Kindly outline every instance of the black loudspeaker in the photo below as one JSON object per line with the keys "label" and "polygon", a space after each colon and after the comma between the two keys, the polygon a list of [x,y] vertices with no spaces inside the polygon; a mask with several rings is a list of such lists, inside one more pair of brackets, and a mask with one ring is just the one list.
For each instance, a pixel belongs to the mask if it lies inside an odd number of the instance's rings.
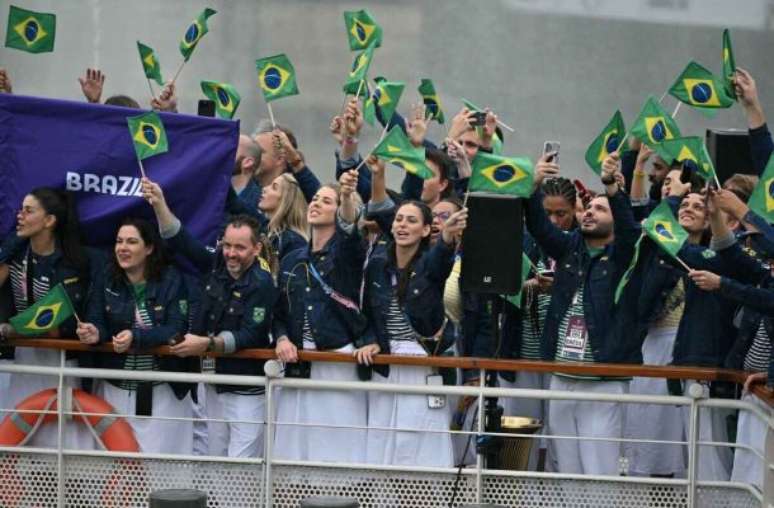
{"label": "black loudspeaker", "polygon": [[461,286],[462,290],[480,293],[513,294],[519,292],[521,279],[523,223],[522,208],[522,200],[516,197],[485,193],[470,193],[467,199],[468,217],[467,226],[463,234],[463,250],[461,274]]}
{"label": "black loudspeaker", "polygon": [[747,130],[731,129],[706,129],[706,143],[709,154],[715,167],[718,178],[722,184],[725,180],[735,173],[750,174],[755,174],[750,151],[749,136]]}

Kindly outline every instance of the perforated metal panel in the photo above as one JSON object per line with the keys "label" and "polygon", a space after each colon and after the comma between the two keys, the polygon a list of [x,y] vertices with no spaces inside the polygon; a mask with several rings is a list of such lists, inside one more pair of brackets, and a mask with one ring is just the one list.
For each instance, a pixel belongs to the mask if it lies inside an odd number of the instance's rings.
{"label": "perforated metal panel", "polygon": [[[153,490],[171,488],[193,488],[208,492],[208,508],[263,507],[263,465],[253,465],[149,459],[140,461],[102,457],[67,457],[65,464],[65,505],[72,508],[113,507],[147,507],[148,497]],[[334,468],[273,466],[273,505],[278,508],[297,508],[303,498],[318,495],[339,495],[357,498],[363,508],[435,508],[448,506],[454,487],[455,475]],[[685,487],[634,483],[521,478],[509,476],[485,475],[483,481],[483,502],[512,507],[533,507],[595,508],[634,507],[684,508],[688,505]],[[53,508],[57,506],[57,457],[22,454],[0,454],[0,505],[4,508]],[[748,492],[731,488],[703,487],[698,490],[696,507],[705,508],[758,508],[762,505]],[[474,475],[463,475],[460,480],[455,505],[475,502],[476,484]]]}

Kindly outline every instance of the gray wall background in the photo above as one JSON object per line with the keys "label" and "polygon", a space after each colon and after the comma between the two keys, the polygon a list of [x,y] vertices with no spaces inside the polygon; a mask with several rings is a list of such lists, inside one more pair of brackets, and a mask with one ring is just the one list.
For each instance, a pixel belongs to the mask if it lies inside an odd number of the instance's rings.
{"label": "gray wall background", "polygon": [[[177,46],[188,23],[207,5],[219,11],[209,22],[210,29],[178,79],[179,110],[195,114],[202,79],[231,82],[243,97],[237,114],[243,132],[250,133],[259,119],[267,116],[265,104],[258,88],[254,59],[282,52],[287,53],[296,68],[301,95],[273,102],[276,119],[294,129],[309,163],[323,181],[333,178],[333,143],[327,130],[330,119],[342,106],[341,86],[355,54],[348,49],[342,12],[367,7],[384,29],[384,45],[377,52],[370,73],[408,82],[399,110],[406,113],[411,102],[419,100],[416,88],[421,77],[434,79],[449,119],[461,107],[460,96],[491,108],[517,131],[506,136],[505,154],[538,157],[545,139],[561,141],[563,174],[595,182],[583,159],[584,151],[617,107],[621,109],[629,126],[647,95],[661,96],[691,58],[719,74],[723,13],[711,9],[731,9],[740,16],[729,16],[737,64],[754,73],[766,111],[774,111],[774,38],[767,26],[772,8],[769,0],[722,2],[715,0],[498,0],[349,1],[277,0],[15,0],[14,4],[28,9],[58,14],[56,45],[54,53],[36,55],[0,48],[0,65],[10,71],[15,93],[78,100],[82,96],[76,79],[88,67],[97,66],[107,74],[104,97],[123,92],[148,105],[149,93],[134,42],[138,39],[157,50],[165,79],[170,79],[182,59]],[[685,135],[703,135],[707,127],[746,128],[742,109],[738,105],[710,119],[684,106],[676,119]],[[379,133],[371,128],[361,137],[361,150],[370,149]],[[447,127],[431,124],[430,139],[441,140]],[[0,1],[0,25],[5,26],[9,1]],[[626,19],[605,12],[612,4],[619,13],[634,13]],[[397,185],[401,177],[397,169],[389,174],[391,185]],[[668,97],[663,103],[670,112],[676,101]]]}

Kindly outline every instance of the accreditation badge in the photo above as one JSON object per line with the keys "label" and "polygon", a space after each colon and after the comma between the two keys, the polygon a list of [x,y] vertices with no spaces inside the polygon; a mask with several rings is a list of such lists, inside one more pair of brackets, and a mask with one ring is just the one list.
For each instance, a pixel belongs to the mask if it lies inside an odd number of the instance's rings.
{"label": "accreditation badge", "polygon": [[585,323],[585,319],[581,316],[573,316],[569,318],[567,328],[564,339],[564,343],[561,356],[567,359],[582,360],[586,346],[588,335],[587,329]]}

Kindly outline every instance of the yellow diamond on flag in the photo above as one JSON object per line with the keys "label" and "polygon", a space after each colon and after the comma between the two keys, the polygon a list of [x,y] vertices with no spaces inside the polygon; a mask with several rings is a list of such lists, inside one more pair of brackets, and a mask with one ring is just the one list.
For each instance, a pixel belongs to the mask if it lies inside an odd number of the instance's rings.
{"label": "yellow diamond on flag", "polygon": [[14,30],[29,47],[33,45],[48,35],[36,18],[31,16],[14,26]]}

